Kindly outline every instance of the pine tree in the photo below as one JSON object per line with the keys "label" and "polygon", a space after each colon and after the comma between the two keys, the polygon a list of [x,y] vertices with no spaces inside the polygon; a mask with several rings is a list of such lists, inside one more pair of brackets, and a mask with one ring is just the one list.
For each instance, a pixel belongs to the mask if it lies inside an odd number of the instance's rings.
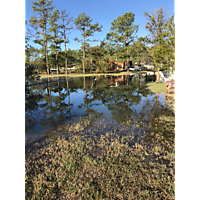
{"label": "pine tree", "polygon": [[53,35],[51,37],[51,43],[50,48],[52,53],[55,54],[56,60],[57,74],[59,74],[58,57],[58,52],[61,48],[60,45],[63,41],[59,35],[60,35],[59,33],[59,29],[60,27],[58,23],[59,17],[59,10],[57,9],[55,10],[54,10],[50,18],[49,19],[50,28],[49,29],[50,32],[53,32]]}
{"label": "pine tree", "polygon": [[[25,63],[29,63],[30,61],[31,53],[30,55],[30,50],[32,46],[29,44],[28,43],[30,39],[30,36],[26,30],[25,37]],[[27,20],[25,20],[25,24],[26,28],[28,23]]]}
{"label": "pine tree", "polygon": [[168,22],[167,25],[166,30],[167,28],[167,38],[168,36],[167,45],[167,63],[170,67],[174,68],[175,60],[175,28],[174,19],[174,15],[173,15]]}
{"label": "pine tree", "polygon": [[[135,36],[139,28],[139,25],[134,25],[135,18],[135,14],[131,12],[128,12],[123,15],[116,18],[111,24],[110,32],[108,33],[107,34],[107,39],[112,43],[120,45],[120,46],[125,48],[126,52],[127,62],[127,66],[129,65],[130,61],[130,55],[128,49],[130,43],[134,41]],[[129,69],[128,70],[129,72]]]}
{"label": "pine tree", "polygon": [[89,16],[84,13],[80,13],[76,19],[75,18],[74,24],[75,24],[77,29],[82,33],[83,39],[80,39],[76,38],[73,40],[80,42],[82,41],[82,47],[81,47],[83,50],[83,72],[85,75],[85,52],[88,47],[89,47],[89,43],[87,43],[92,41],[93,42],[98,40],[92,40],[86,39],[87,37],[95,35],[94,34],[94,32],[101,32],[102,25],[99,25],[99,23],[91,24],[92,20]]}
{"label": "pine tree", "polygon": [[25,41],[25,63],[30,63],[30,59],[31,55],[30,50],[32,47],[32,46],[28,44],[28,40],[29,40],[26,36]]}
{"label": "pine tree", "polygon": [[66,70],[66,74],[68,74],[67,65],[67,55],[66,44],[70,41],[66,38],[67,34],[67,31],[69,35],[70,32],[69,31],[73,29],[73,26],[70,26],[70,23],[73,22],[73,17],[69,17],[69,14],[66,14],[66,10],[62,10],[61,13],[60,18],[61,22],[60,26],[62,30],[61,34],[62,34],[64,40],[65,52],[65,62]]}
{"label": "pine tree", "polygon": [[47,47],[48,49],[48,43],[50,39],[50,35],[48,33],[48,20],[50,16],[50,14],[54,8],[54,7],[52,4],[53,0],[39,0],[35,2],[32,2],[32,6],[31,6],[35,15],[31,17],[31,18],[29,21],[34,32],[31,30],[28,31],[31,32],[33,37],[35,38],[34,43],[41,45],[43,49],[41,52],[45,58],[45,59],[47,70],[48,75],[50,72],[48,57],[48,52]]}
{"label": "pine tree", "polygon": [[154,60],[154,62],[157,68],[157,77],[156,81],[157,83],[160,82],[160,77],[159,72],[160,68],[163,64],[165,62],[168,50],[167,47],[166,43],[168,35],[166,27],[168,22],[164,9],[162,7],[158,10],[156,10],[151,14],[150,14],[146,12],[144,14],[147,18],[148,21],[146,26],[144,27],[149,30],[150,34],[146,39],[147,42],[153,45],[153,51],[152,55]]}

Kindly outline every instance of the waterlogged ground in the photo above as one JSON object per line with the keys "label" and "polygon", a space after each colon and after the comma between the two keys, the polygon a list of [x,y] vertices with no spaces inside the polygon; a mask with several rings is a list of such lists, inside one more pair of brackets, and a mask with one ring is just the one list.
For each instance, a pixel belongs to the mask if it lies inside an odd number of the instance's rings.
{"label": "waterlogged ground", "polygon": [[175,125],[174,114],[174,110],[167,100],[164,94],[153,93],[146,87],[146,83],[150,81],[154,81],[156,77],[146,77],[138,74],[133,76],[129,75],[125,76],[113,76],[81,77],[71,78],[67,77],[46,79],[41,79],[39,83],[26,87],[26,135],[26,199],[61,199],[174,199],[174,131]]}

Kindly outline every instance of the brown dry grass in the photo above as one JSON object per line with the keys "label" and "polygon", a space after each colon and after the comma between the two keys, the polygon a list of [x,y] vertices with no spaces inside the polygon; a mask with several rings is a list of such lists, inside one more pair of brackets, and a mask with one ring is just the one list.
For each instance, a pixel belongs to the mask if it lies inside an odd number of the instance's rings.
{"label": "brown dry grass", "polygon": [[146,145],[144,141],[137,142],[132,146],[129,144],[134,140],[134,136],[127,136],[119,137],[111,132],[96,139],[86,138],[83,136],[71,136],[68,140],[59,138],[43,148],[38,148],[26,154],[26,199],[131,199],[174,199],[175,187],[174,181],[175,179],[174,160],[175,158],[174,147],[166,143],[168,150],[165,150],[163,144],[159,142],[163,140],[161,135],[156,135],[158,141],[152,145]]}

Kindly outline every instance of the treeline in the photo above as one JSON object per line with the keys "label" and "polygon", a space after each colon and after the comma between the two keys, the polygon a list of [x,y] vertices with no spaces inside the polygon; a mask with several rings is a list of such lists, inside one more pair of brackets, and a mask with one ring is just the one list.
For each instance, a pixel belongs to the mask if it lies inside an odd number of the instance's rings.
{"label": "treeline", "polygon": [[[32,2],[33,15],[30,20],[26,22],[27,34],[26,32],[25,62],[32,64],[37,67],[38,70],[45,70],[49,75],[50,71],[50,68],[56,68],[59,74],[59,68],[65,68],[66,74],[68,73],[68,69],[75,66],[84,73],[97,69],[100,71],[107,71],[110,66],[108,62],[109,60],[126,63],[127,67],[132,63],[137,63],[138,67],[142,63],[152,65],[158,70],[163,66],[174,67],[175,55],[175,32],[174,15],[168,17],[162,7],[152,13],[145,12],[144,14],[147,19],[147,23],[145,27],[149,32],[149,35],[145,37],[138,37],[137,33],[139,29],[139,25],[134,23],[135,19],[135,14],[129,11],[111,22],[111,27],[105,38],[97,46],[91,47],[91,43],[99,41],[95,39],[91,40],[91,37],[94,36],[95,32],[101,32],[102,26],[98,23],[93,23],[91,17],[83,13],[79,14],[77,18],[70,17],[66,10],[58,10],[53,4],[53,0],[39,0],[35,2]],[[69,34],[75,29],[80,31],[82,36],[81,38],[74,38],[75,41],[83,43],[81,47],[78,51],[65,48],[69,42]],[[34,44],[39,44],[42,48],[37,48],[31,47],[28,43],[32,36]],[[64,44],[65,49],[61,52],[61,44]]]}

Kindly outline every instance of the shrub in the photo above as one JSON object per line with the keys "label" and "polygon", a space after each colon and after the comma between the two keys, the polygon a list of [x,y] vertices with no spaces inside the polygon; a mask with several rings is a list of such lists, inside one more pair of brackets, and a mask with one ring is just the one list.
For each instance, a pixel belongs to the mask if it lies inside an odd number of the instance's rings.
{"label": "shrub", "polygon": [[99,72],[107,72],[108,71],[110,66],[109,63],[103,62],[105,61],[99,61],[101,62],[97,63],[97,68]]}
{"label": "shrub", "polygon": [[36,74],[34,72],[36,68],[33,64],[25,63],[25,81],[28,82],[26,81],[38,80],[40,76],[39,76]]}

